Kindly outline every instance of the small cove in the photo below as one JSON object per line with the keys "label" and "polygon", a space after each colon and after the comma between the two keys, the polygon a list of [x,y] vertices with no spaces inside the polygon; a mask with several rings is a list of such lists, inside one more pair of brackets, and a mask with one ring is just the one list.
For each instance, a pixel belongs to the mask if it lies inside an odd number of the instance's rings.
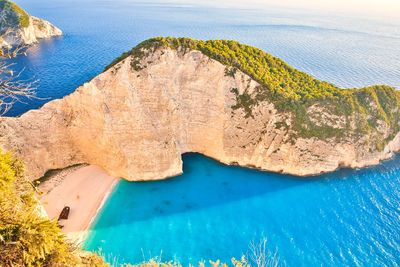
{"label": "small cove", "polygon": [[232,256],[238,257],[248,252],[248,242],[265,237],[272,253],[277,250],[281,258],[290,266],[313,266],[322,263],[336,266],[351,265],[395,265],[399,260],[398,218],[399,210],[395,203],[400,200],[398,190],[391,187],[399,182],[400,167],[398,167],[399,157],[375,167],[359,170],[341,170],[334,173],[308,179],[299,179],[294,177],[223,165],[213,160],[197,154],[188,154],[183,156],[184,164],[184,174],[164,181],[134,183],[121,180],[100,212],[84,245],[87,250],[100,251],[111,258],[115,256],[121,262],[132,262],[137,263],[152,257],[160,257],[164,260],[178,260],[186,265],[190,262],[209,259],[229,262]]}

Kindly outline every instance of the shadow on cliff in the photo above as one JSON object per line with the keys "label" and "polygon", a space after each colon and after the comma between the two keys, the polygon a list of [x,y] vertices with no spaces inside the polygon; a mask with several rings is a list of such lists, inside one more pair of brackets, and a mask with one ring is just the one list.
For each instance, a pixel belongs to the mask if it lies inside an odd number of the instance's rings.
{"label": "shadow on cliff", "polygon": [[295,186],[303,186],[316,181],[312,178],[301,179],[290,176],[263,172],[234,166],[227,166],[199,154],[190,153],[183,156],[184,166],[184,175],[161,181],[147,182],[130,182],[123,180],[119,182],[110,198],[106,203],[94,225],[95,229],[106,228],[122,224],[128,224],[138,221],[143,221],[162,216],[168,216],[180,213],[189,213],[197,210],[210,208],[221,205],[226,205],[233,202],[245,199],[258,197],[267,194],[273,194],[278,191],[285,190]]}

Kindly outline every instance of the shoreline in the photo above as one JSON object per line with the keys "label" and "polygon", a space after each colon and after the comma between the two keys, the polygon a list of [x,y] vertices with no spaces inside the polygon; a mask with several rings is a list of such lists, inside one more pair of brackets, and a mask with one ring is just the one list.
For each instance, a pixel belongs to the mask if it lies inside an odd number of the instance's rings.
{"label": "shoreline", "polygon": [[115,179],[115,180],[111,185],[110,189],[104,195],[102,200],[96,211],[91,218],[89,222],[82,231],[81,231],[77,233],[69,233],[71,234],[66,233],[67,238],[73,242],[81,247],[90,231],[92,225],[101,209],[102,209],[105,203],[106,202],[113,191],[115,187],[119,181],[119,179]]}
{"label": "shoreline", "polygon": [[57,220],[62,210],[66,206],[70,207],[69,219],[65,220],[58,220],[68,240],[81,247],[89,231],[91,226],[99,212],[114,189],[119,179],[108,175],[104,170],[99,167],[92,165],[78,167],[72,171],[67,169],[59,172],[46,181],[39,185],[38,189],[41,193],[38,197],[43,208],[50,219]]}

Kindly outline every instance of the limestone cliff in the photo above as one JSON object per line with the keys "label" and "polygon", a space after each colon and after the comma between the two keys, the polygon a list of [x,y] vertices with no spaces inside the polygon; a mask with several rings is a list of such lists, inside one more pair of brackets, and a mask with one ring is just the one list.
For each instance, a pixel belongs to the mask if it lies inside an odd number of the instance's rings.
{"label": "limestone cliff", "polygon": [[0,0],[0,48],[8,48],[16,46],[20,46],[29,45],[38,42],[38,39],[48,38],[62,35],[62,31],[47,21],[27,14],[25,11],[15,4],[7,0]]}
{"label": "limestone cliff", "polygon": [[[146,180],[161,179],[182,173],[182,154],[188,152],[198,152],[227,164],[235,164],[271,171],[303,176],[333,171],[340,167],[356,168],[376,164],[381,160],[389,158],[400,149],[400,141],[398,113],[398,94],[394,89],[387,86],[361,89],[353,92],[364,104],[354,105],[352,112],[342,111],[337,106],[348,100],[344,97],[338,100],[325,96],[295,100],[277,93],[269,94],[273,89],[274,79],[279,76],[279,69],[274,71],[276,76],[270,78],[270,84],[254,80],[255,75],[250,76],[250,69],[242,66],[239,60],[234,63],[235,69],[223,63],[227,56],[219,58],[210,53],[211,49],[167,43],[160,39],[152,39],[127,53],[113,63],[107,70],[66,97],[48,103],[38,110],[32,110],[17,118],[0,118],[0,143],[4,148],[13,150],[16,155],[24,160],[32,178],[40,177],[49,169],[61,168],[79,163],[87,163],[101,166],[111,175],[132,180]],[[271,61],[279,65],[291,75],[307,75],[291,69],[281,61],[271,57]],[[301,80],[310,79],[314,84],[319,85],[313,78],[304,76]],[[240,45],[235,43],[243,51],[250,49]],[[363,121],[371,124],[360,128]],[[293,84],[285,92],[295,88],[297,84]],[[355,101],[352,94],[348,101]],[[258,54],[258,58],[270,55]],[[245,57],[247,63],[252,58]],[[363,110],[366,104],[369,111]]]}

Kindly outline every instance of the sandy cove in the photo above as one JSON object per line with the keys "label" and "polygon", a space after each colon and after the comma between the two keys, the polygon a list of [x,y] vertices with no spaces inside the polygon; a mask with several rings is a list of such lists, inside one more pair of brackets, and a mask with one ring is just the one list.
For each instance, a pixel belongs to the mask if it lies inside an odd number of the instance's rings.
{"label": "sandy cove", "polygon": [[68,220],[61,220],[60,223],[64,227],[62,229],[69,239],[77,243],[81,243],[84,239],[87,232],[94,218],[108,196],[112,191],[118,180],[117,178],[110,176],[103,170],[96,166],[91,165],[87,166],[70,168],[60,172],[41,184],[38,189],[43,193],[39,198],[49,218],[57,220],[64,206],[70,206],[70,211]]}

